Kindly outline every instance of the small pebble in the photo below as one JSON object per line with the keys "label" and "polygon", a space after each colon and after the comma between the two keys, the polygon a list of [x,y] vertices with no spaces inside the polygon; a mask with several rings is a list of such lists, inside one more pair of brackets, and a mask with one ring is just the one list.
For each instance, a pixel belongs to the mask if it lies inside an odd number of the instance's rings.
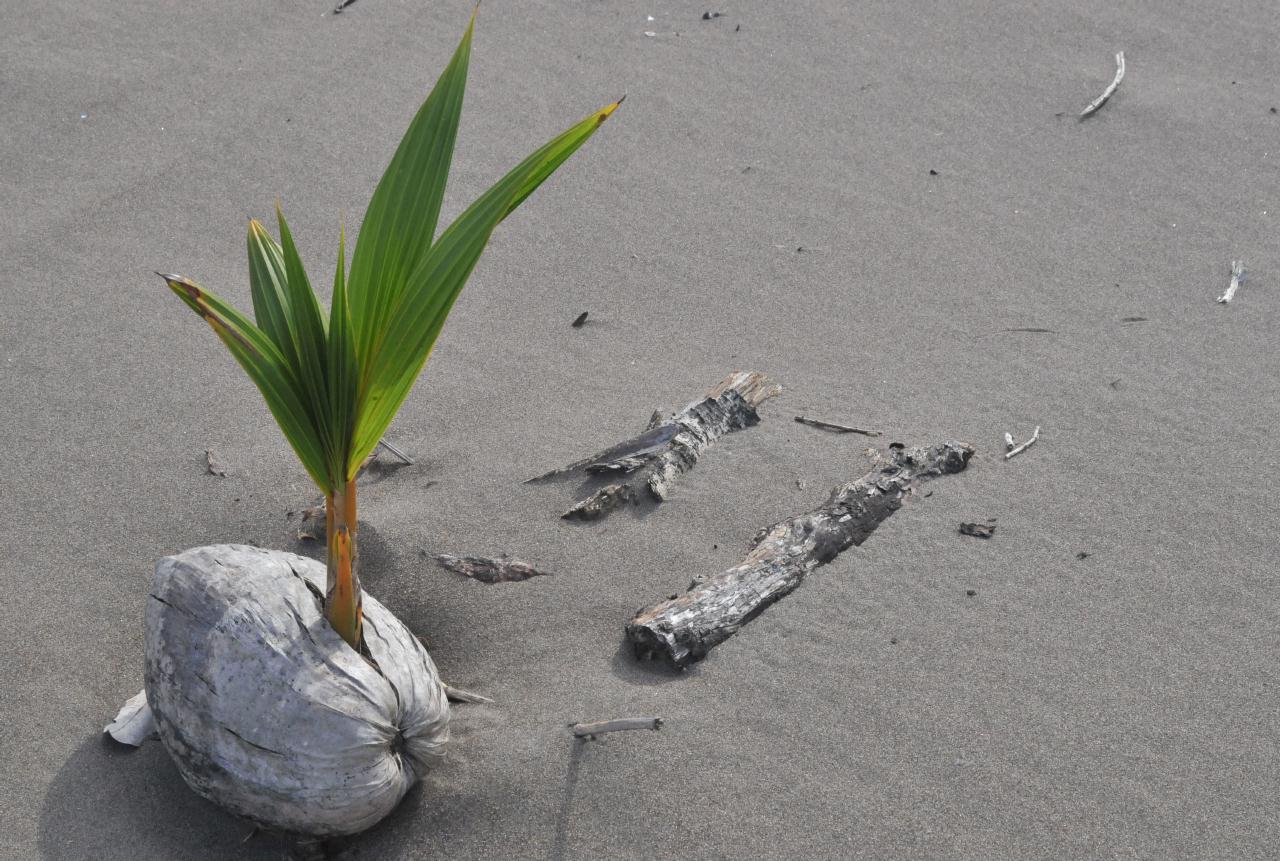
{"label": "small pebble", "polygon": [[966,595],[970,597],[976,596],[977,594],[976,590],[972,589],[966,590]]}

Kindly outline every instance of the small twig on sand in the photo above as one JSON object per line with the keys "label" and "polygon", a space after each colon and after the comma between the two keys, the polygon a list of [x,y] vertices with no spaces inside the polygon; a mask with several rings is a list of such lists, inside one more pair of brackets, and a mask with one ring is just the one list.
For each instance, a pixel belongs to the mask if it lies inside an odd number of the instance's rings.
{"label": "small twig on sand", "polygon": [[378,444],[389,451],[406,465],[414,465],[414,460],[398,448],[384,439],[380,439]]}
{"label": "small twig on sand", "polygon": [[1009,450],[1005,455],[1005,459],[1007,460],[1023,452],[1032,446],[1038,439],[1041,427],[1037,425],[1031,437],[1025,442]]}
{"label": "small twig on sand", "polygon": [[1114,93],[1123,79],[1125,72],[1125,63],[1123,51],[1116,53],[1117,70],[1114,78],[1104,91],[1079,114],[1081,119],[1088,117],[1102,107]]}
{"label": "small twig on sand", "polygon": [[1231,302],[1236,292],[1240,285],[1245,279],[1246,273],[1243,267],[1242,261],[1236,260],[1231,263],[1231,279],[1229,285],[1225,291],[1216,299],[1217,303],[1224,304]]}
{"label": "small twig on sand", "polygon": [[822,429],[834,431],[842,433],[855,433],[873,437],[882,435],[880,431],[868,430],[840,424],[810,418],[803,416],[795,416],[795,422]]}
{"label": "small twig on sand", "polygon": [[1006,451],[1012,450],[1016,444],[1014,438],[1012,434],[1007,431],[1004,436],[1005,437]]}
{"label": "small twig on sand", "polygon": [[333,15],[341,14],[346,7],[354,4],[357,0],[339,0],[333,10]]}
{"label": "small twig on sand", "polygon": [[571,323],[571,327],[576,328],[581,328],[586,322],[590,312],[584,311]]}
{"label": "small twig on sand", "polygon": [[448,699],[453,702],[458,702],[472,704],[491,704],[495,701],[485,696],[454,687],[447,684],[443,684],[444,691]]}
{"label": "small twig on sand", "polygon": [[663,719],[659,717],[648,717],[644,718],[624,718],[599,722],[570,724],[574,737],[592,739],[601,734],[620,731],[639,730],[659,730],[663,724]]}

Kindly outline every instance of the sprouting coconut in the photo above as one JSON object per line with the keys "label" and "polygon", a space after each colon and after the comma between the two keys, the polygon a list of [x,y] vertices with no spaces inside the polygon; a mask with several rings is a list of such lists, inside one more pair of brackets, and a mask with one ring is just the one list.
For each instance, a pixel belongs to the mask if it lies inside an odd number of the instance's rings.
{"label": "sprouting coconut", "polygon": [[170,288],[212,328],[260,390],[283,433],[326,499],[327,567],[296,556],[231,545],[200,548],[160,561],[147,613],[146,703],[134,697],[111,728],[139,739],[155,727],[189,785],[203,796],[269,827],[319,836],[363,831],[390,811],[447,739],[448,709],[441,682],[423,647],[390,612],[362,593],[358,570],[357,475],[411,389],[460,291],[497,225],[581,146],[619,105],[620,100],[588,116],[537,150],[476,200],[437,238],[436,229],[461,111],[475,15],[452,59],[414,119],[373,195],[347,272],[341,240],[331,304],[326,314],[313,290],[284,217],[277,205],[279,244],[257,220],[249,223],[248,250],[254,321],[186,276],[163,275]]}

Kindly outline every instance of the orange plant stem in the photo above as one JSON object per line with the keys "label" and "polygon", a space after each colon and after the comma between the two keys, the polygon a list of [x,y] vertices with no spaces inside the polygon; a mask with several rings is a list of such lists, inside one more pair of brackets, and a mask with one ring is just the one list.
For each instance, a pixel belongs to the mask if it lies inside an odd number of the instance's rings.
{"label": "orange plant stem", "polygon": [[358,652],[362,644],[362,613],[361,590],[358,571],[356,482],[353,478],[342,488],[326,496],[326,520],[328,544],[327,562],[326,615],[332,627]]}

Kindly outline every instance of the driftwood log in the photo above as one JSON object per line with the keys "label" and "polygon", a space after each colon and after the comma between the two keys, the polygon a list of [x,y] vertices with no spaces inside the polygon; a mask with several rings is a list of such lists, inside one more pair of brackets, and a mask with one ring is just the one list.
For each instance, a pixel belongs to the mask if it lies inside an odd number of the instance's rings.
{"label": "driftwood log", "polygon": [[757,406],[782,391],[780,386],[756,372],[735,372],[707,391],[703,397],[668,418],[656,412],[644,433],[588,458],[528,480],[527,484],[578,473],[596,476],[623,476],[578,502],[562,516],[568,519],[593,520],[604,516],[623,503],[636,502],[646,495],[659,502],[667,499],[679,477],[693,467],[715,440],[727,433],[758,424]]}
{"label": "driftwood log", "polygon": [[[448,736],[449,707],[435,665],[417,638],[376,599],[363,595],[366,656],[356,653],[329,625],[320,606],[327,575],[322,563],[291,554],[238,545],[196,548],[159,561],[146,613],[145,695],[161,739],[188,785],[200,795],[260,825],[292,833],[324,837],[361,832],[387,815],[429,766],[439,759]],[[145,726],[140,716],[130,719],[140,734]]]}
{"label": "driftwood log", "polygon": [[823,506],[760,531],[744,562],[714,576],[695,578],[685,593],[638,612],[625,629],[638,657],[660,656],[679,669],[704,658],[712,648],[724,641],[771,604],[795,589],[812,570],[826,563],[851,546],[859,545],[887,518],[903,504],[903,499],[920,481],[964,470],[973,452],[972,446],[950,442],[931,448],[893,449],[888,464],[853,482],[835,488]]}

